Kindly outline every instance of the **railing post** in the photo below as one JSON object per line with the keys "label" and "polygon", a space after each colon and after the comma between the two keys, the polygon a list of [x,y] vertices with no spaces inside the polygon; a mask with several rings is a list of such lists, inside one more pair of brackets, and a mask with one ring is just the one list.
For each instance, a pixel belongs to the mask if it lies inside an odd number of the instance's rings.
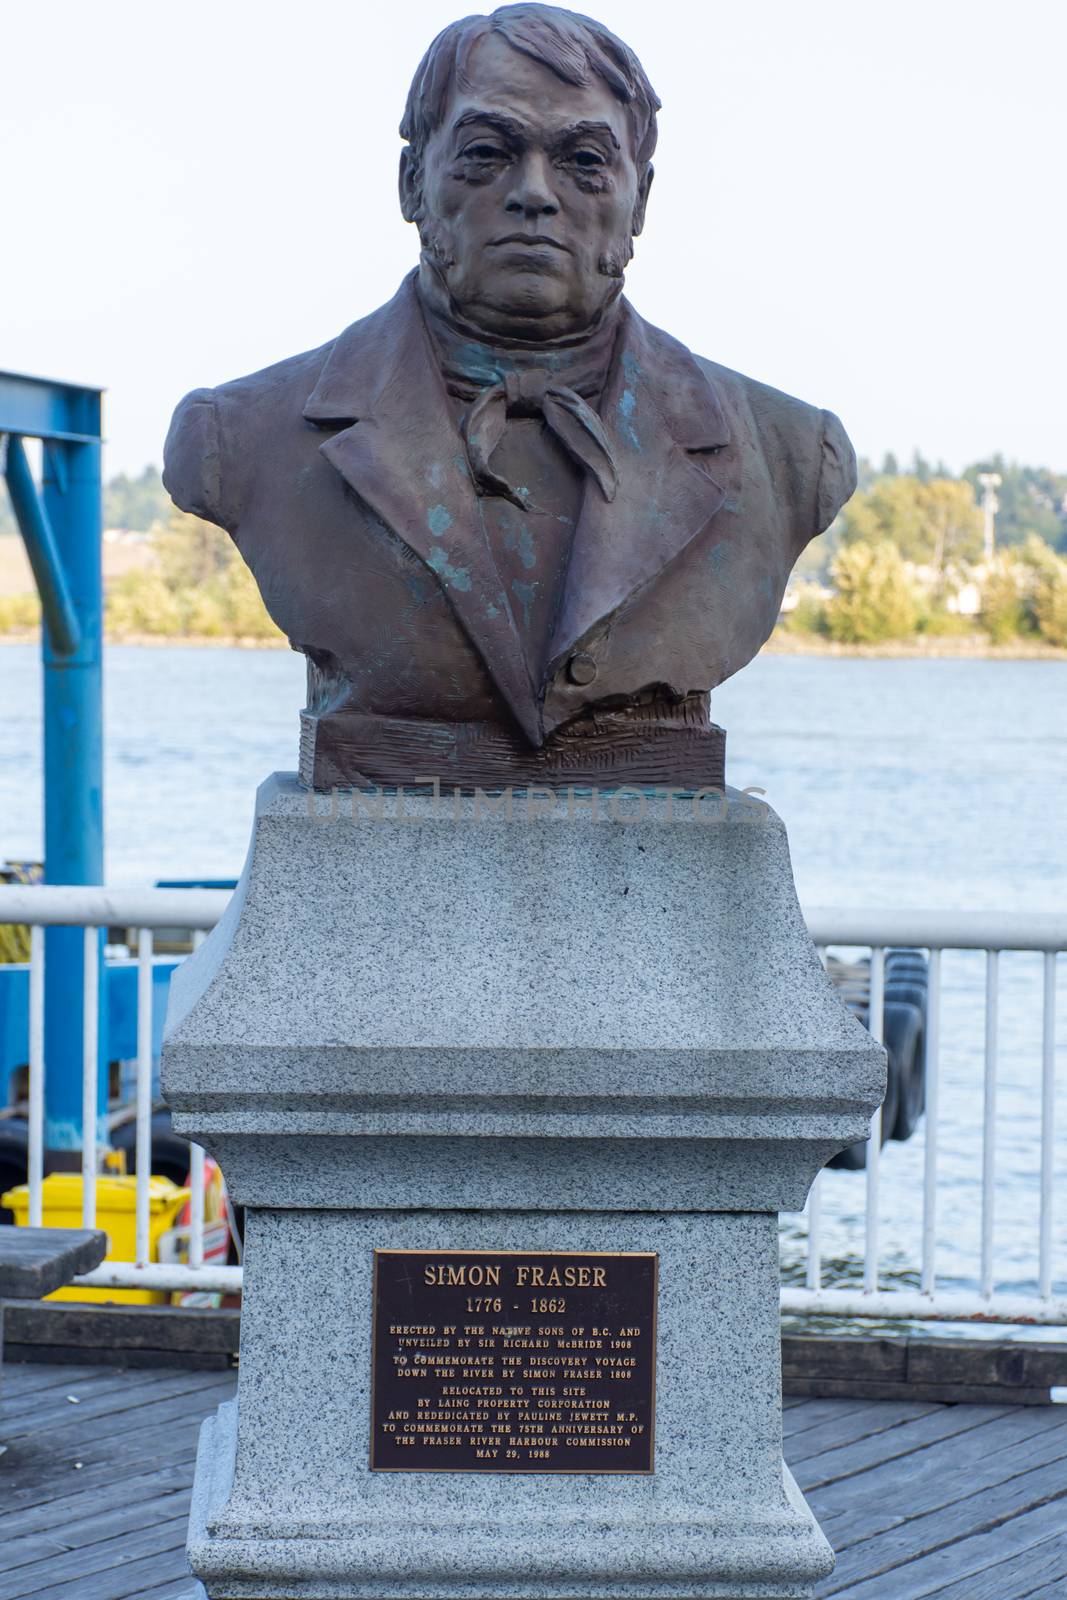
{"label": "railing post", "polygon": [[143,927],[138,930],[137,1068],[136,1073],[136,1260],[139,1267],[148,1264],[150,1253],[150,1201],[151,1155],[153,1000],[153,931]]}
{"label": "railing post", "polygon": [[[882,1139],[883,1109],[881,1105],[872,1119],[870,1137],[867,1145],[865,1242],[863,1272],[864,1293],[876,1293],[879,1286],[879,1245],[880,1227],[879,1204],[879,1183]],[[883,947],[874,947],[871,952],[868,1030],[875,1041],[881,1045],[884,1037],[885,952]]]}
{"label": "railing post", "polygon": [[[45,882],[52,884],[91,884],[103,882],[101,448],[98,442],[48,441],[44,446],[42,503],[80,629],[75,651],[64,655],[46,628],[42,629],[44,723]],[[84,990],[83,937],[78,928],[52,928],[46,936],[45,1054],[45,1140],[50,1166],[78,1167],[82,1138]],[[102,958],[97,986],[98,1046],[98,1112],[104,1114],[107,1102],[107,1019]]]}
{"label": "railing post", "polygon": [[981,1257],[980,1282],[982,1296],[991,1297],[994,1290],[994,1248],[996,1164],[999,982],[999,950],[989,949],[986,958],[985,1028],[983,1094],[982,1194],[981,1217]]}
{"label": "railing post", "polygon": [[1042,1107],[1040,1172],[1041,1192],[1039,1228],[1039,1292],[1043,1301],[1051,1299],[1053,1286],[1053,1229],[1055,1150],[1055,1096],[1056,1092],[1055,1031],[1056,989],[1056,953],[1045,952],[1043,960],[1042,1083],[1041,1103]]}
{"label": "railing post", "polygon": [[924,1146],[924,1190],[921,1283],[923,1294],[934,1295],[936,1288],[937,1228],[937,1189],[940,1104],[940,1040],[942,951],[935,947],[930,949],[925,1049],[926,1095]]}

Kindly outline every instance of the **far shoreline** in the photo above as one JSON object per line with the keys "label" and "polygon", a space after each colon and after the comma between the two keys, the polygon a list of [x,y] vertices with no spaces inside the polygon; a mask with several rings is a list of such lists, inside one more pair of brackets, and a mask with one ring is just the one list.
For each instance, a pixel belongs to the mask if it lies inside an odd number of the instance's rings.
{"label": "far shoreline", "polygon": [[1013,661],[1028,660],[1067,661],[1067,648],[1048,644],[1038,640],[1018,639],[1006,644],[996,644],[975,636],[949,636],[886,641],[875,644],[842,643],[817,636],[801,636],[775,632],[762,648],[761,654],[852,658],[856,659],[989,660]]}
{"label": "far shoreline", "polygon": [[[759,651],[765,655],[851,659],[930,660],[1066,661],[1067,649],[1034,640],[1017,640],[1000,646],[972,635],[889,641],[873,644],[846,644],[821,637],[775,632]],[[285,637],[259,638],[236,636],[125,634],[118,637],[105,636],[105,645],[157,649],[171,647],[198,649],[288,650],[293,648]],[[39,628],[0,633],[0,645],[37,644],[41,641]]]}

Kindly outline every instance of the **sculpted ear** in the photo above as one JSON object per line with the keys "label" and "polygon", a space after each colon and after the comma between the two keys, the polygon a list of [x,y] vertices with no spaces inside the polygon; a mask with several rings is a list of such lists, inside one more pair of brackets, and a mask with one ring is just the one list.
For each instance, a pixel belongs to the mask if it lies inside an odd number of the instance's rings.
{"label": "sculpted ear", "polygon": [[643,229],[648,198],[654,175],[654,168],[649,163],[640,182],[638,196],[633,215],[632,233],[634,237],[638,236]]}
{"label": "sculpted ear", "polygon": [[422,207],[420,166],[409,146],[401,152],[399,171],[399,195],[401,211],[405,221],[415,224],[419,219]]}

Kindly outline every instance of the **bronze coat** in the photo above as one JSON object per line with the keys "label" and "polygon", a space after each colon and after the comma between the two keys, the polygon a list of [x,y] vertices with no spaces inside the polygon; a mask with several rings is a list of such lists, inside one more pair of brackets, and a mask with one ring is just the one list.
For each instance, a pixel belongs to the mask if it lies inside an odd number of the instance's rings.
{"label": "bronze coat", "polygon": [[359,762],[318,763],[315,782],[410,779],[410,763],[374,759],[408,725],[425,729],[469,725],[499,737],[517,763],[604,717],[617,728],[619,709],[692,703],[752,659],[774,626],[790,569],[807,542],[826,527],[856,487],[854,453],[837,417],[698,357],[622,303],[620,336],[599,409],[619,470],[619,490],[611,503],[588,478],[543,678],[531,675],[485,532],[465,454],[409,276],[393,300],[324,346],[212,390],[194,390],[177,407],[165,448],[164,482],[177,505],[227,529],[250,565],[271,616],[309,661],[311,723],[359,726]]}

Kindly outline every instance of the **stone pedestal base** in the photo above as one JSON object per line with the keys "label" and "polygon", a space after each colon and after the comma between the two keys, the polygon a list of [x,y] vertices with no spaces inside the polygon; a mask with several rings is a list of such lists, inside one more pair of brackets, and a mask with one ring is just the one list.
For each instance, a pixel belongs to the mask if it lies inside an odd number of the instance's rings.
{"label": "stone pedestal base", "polygon": [[[706,1596],[804,1597],[833,1564],[830,1549],[782,1464],[776,1219],[758,1214],[448,1213],[255,1211],[247,1219],[248,1278],[242,1328],[239,1414],[228,1404],[204,1430],[189,1551],[191,1564],[217,1597],[451,1597]],[[376,1248],[657,1252],[659,1257],[655,1472],[644,1475],[373,1472],[368,1469],[372,1250]]]}
{"label": "stone pedestal base", "polygon": [[[235,1199],[247,1207],[239,1399],[204,1426],[188,1553],[212,1600],[690,1600],[804,1600],[832,1566],[832,1553],[782,1463],[777,1211],[802,1207],[812,1177],[834,1151],[862,1137],[885,1084],[882,1052],[835,998],[797,909],[784,833],[773,813],[734,796],[722,809],[630,794],[601,816],[483,814],[422,799],[369,820],[313,820],[292,781],[275,779],[261,790],[253,848],[231,912],[174,979],[163,1076],[177,1127],[218,1154]],[[375,1250],[656,1253],[659,1259],[654,1472],[629,1473],[370,1470],[372,1257]]]}
{"label": "stone pedestal base", "polygon": [[655,1503],[640,1507],[637,1517],[609,1522],[595,1513],[529,1518],[503,1494],[494,1518],[408,1521],[399,1507],[395,1523],[353,1524],[313,1536],[280,1538],[265,1530],[240,1539],[219,1539],[210,1533],[212,1515],[225,1500],[233,1479],[237,1442],[236,1402],[229,1402],[204,1423],[199,1443],[187,1555],[214,1600],[415,1600],[597,1600],[628,1596],[641,1600],[810,1600],[814,1583],[833,1570],[834,1556],[787,1468],[783,1469],[781,1505],[764,1513],[742,1505],[715,1513],[695,1510],[687,1517],[664,1516]]}

